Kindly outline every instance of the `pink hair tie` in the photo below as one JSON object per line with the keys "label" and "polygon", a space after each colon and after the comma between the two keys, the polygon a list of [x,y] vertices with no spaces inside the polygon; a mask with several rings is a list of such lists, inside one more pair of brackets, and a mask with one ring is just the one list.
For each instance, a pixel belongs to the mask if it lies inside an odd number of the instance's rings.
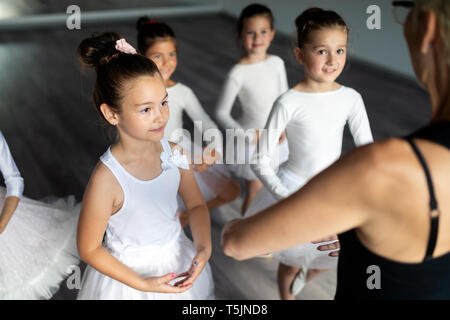
{"label": "pink hair tie", "polygon": [[121,39],[116,41],[115,49],[119,51],[126,54],[135,54],[137,53],[134,47],[133,47],[123,38]]}
{"label": "pink hair tie", "polygon": [[147,23],[151,24],[154,23],[160,23],[160,21],[154,20],[149,19]]}

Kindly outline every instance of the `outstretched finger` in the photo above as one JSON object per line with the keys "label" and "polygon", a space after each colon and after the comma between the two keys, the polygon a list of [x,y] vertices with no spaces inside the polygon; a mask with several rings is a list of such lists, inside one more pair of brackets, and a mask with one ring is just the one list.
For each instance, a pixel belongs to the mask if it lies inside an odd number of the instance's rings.
{"label": "outstretched finger", "polygon": [[320,251],[324,251],[335,250],[340,248],[340,242],[338,241],[332,243],[319,246],[316,248]]}
{"label": "outstretched finger", "polygon": [[338,257],[340,252],[340,250],[338,251],[334,251],[329,254],[330,257]]}

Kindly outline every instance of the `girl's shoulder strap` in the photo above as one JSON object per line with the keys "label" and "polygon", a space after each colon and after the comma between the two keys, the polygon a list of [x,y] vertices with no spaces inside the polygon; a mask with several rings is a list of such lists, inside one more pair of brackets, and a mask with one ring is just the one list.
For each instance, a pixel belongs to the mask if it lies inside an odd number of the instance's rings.
{"label": "girl's shoulder strap", "polygon": [[110,147],[108,147],[104,154],[100,157],[100,161],[112,172],[119,182],[120,183],[121,183],[123,174],[123,169],[120,164],[114,157],[111,152]]}
{"label": "girl's shoulder strap", "polygon": [[107,165],[108,162],[111,162],[112,159],[112,155],[110,151],[110,147],[108,147],[108,148],[102,155],[101,157],[100,155],[100,161],[106,165]]}

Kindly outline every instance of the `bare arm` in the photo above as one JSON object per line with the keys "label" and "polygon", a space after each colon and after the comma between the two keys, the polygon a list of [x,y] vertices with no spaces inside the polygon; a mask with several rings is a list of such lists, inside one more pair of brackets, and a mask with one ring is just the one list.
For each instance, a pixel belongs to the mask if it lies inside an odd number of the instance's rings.
{"label": "bare arm", "polygon": [[100,272],[129,286],[141,291],[164,292],[181,292],[185,290],[168,284],[174,277],[169,274],[158,277],[144,279],[134,271],[123,264],[108,252],[102,245],[102,239],[113,210],[114,203],[120,196],[121,189],[117,181],[113,175],[105,165],[99,163],[93,173],[86,189],[78,225],[77,245],[80,257],[87,263]]}
{"label": "bare arm", "polygon": [[13,215],[18,205],[20,200],[17,196],[11,196],[6,198],[0,215],[0,234],[4,231],[9,221]]}
{"label": "bare arm", "polygon": [[210,255],[211,251],[211,239],[210,218],[208,209],[199,189],[191,167],[189,170],[181,169],[181,178],[180,182],[179,193],[185,204],[188,213],[189,223],[193,236],[195,247],[197,251],[204,250]]}
{"label": "bare arm", "polygon": [[373,182],[373,175],[369,169],[372,167],[372,146],[365,146],[348,154],[324,171],[315,177],[300,190],[286,199],[256,215],[249,218],[231,221],[224,228],[222,238],[223,249],[226,254],[240,260],[288,248],[298,244],[304,243],[328,237],[361,226],[367,222],[374,210],[370,200],[374,197],[373,191],[377,188],[368,188]]}
{"label": "bare arm", "polygon": [[211,229],[209,211],[199,189],[191,165],[189,170],[180,169],[181,177],[180,184],[178,192],[185,204],[189,222],[193,237],[195,247],[197,254],[192,263],[197,263],[192,271],[193,272],[185,283],[192,283],[200,274],[202,270],[206,265],[211,255],[212,248],[211,243]]}

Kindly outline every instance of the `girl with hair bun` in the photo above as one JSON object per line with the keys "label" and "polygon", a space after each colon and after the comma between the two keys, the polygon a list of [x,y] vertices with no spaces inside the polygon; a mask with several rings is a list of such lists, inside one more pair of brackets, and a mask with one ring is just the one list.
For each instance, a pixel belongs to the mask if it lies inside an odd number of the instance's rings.
{"label": "girl with hair bun", "polygon": [[[373,142],[370,126],[361,95],[353,89],[342,85],[336,82],[346,63],[348,28],[345,22],[336,12],[323,10],[319,8],[310,8],[296,18],[298,46],[294,49],[298,62],[304,67],[305,78],[277,99],[270,114],[265,128],[270,133],[261,137],[261,149],[256,153],[252,163],[252,169],[265,186],[258,194],[245,215],[250,216],[287,197],[305,185],[307,181],[338,159],[341,153],[344,127],[348,123],[356,145],[360,146]],[[310,243],[274,253],[274,257],[280,261],[278,272],[278,282],[282,299],[294,299],[308,281],[327,269],[336,268],[338,258],[329,256],[329,252],[321,252],[315,248],[319,245]],[[276,173],[267,163],[278,144],[277,137],[286,130],[290,152],[287,160]]]}
{"label": "girl with hair bun", "polygon": [[[164,82],[155,64],[150,60],[136,53],[135,49],[115,33],[103,33],[83,40],[78,47],[78,53],[83,63],[96,69],[97,76],[93,95],[95,106],[103,119],[117,129],[118,139],[101,157],[91,176],[85,191],[78,229],[78,248],[81,258],[88,264],[77,299],[213,299],[214,289],[209,260],[211,253],[210,223],[208,210],[199,190],[189,163],[181,148],[163,137],[169,114],[167,94]],[[178,193],[184,201],[189,217],[194,243],[185,236],[176,213]]]}
{"label": "girl with hair bun", "polygon": [[[193,142],[183,131],[183,110],[191,118],[195,126],[204,134],[210,129],[219,131],[218,127],[210,118],[201,105],[193,91],[183,83],[176,82],[171,78],[178,64],[177,55],[177,46],[175,34],[170,26],[163,22],[149,19],[148,17],[142,17],[137,21],[138,37],[138,49],[140,53],[153,61],[157,66],[164,80],[167,92],[170,109],[170,116],[163,135],[171,142],[179,142],[181,132],[182,146],[193,160],[197,158],[194,152],[197,148],[193,147]],[[194,174],[201,192],[210,211],[237,198],[240,194],[240,185],[232,179],[224,164],[217,164],[213,163],[221,158],[222,145],[215,141],[204,148],[203,154],[199,165],[194,166]],[[188,223],[184,203],[180,201],[179,214],[183,228]]]}

